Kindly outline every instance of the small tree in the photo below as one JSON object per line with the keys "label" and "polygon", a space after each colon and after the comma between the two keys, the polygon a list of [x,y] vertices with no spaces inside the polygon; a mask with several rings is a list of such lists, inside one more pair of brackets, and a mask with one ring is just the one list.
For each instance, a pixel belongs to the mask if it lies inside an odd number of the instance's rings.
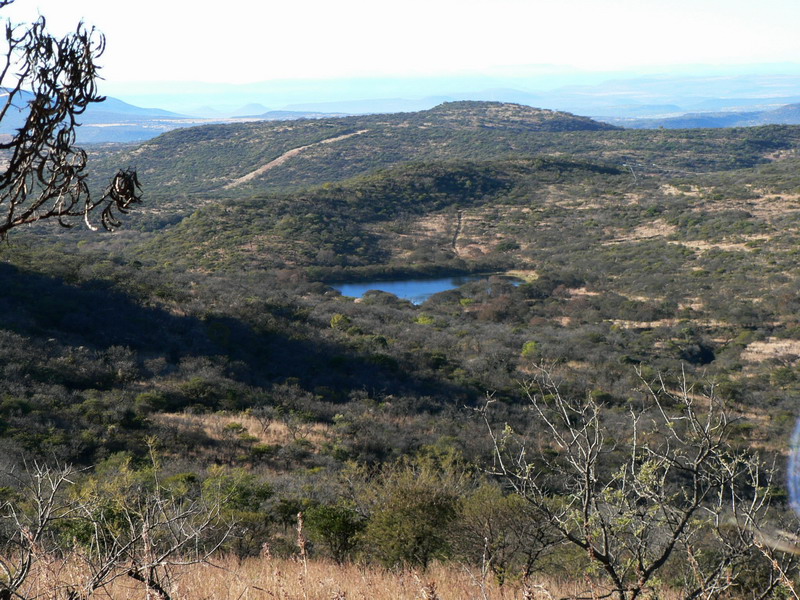
{"label": "small tree", "polygon": [[[44,17],[40,17],[36,22],[21,27],[7,23],[5,32],[6,46],[4,60],[0,59],[0,85],[7,94],[0,108],[0,121],[20,117],[23,123],[9,141],[0,141],[0,153],[6,170],[0,176],[0,238],[5,237],[11,228],[45,219],[56,219],[62,226],[71,227],[70,218],[81,217],[91,229],[96,229],[89,220],[90,213],[100,210],[100,223],[109,231],[121,224],[114,212],[127,213],[132,204],[141,202],[140,186],[134,170],[118,171],[99,199],[92,199],[86,179],[87,154],[75,145],[75,132],[79,117],[91,103],[101,102],[105,99],[97,93],[98,68],[95,61],[104,52],[105,38],[81,23],[74,33],[59,39],[47,34]],[[14,1],[0,0],[0,10]]]}
{"label": "small tree", "polygon": [[481,566],[485,575],[492,574],[497,582],[502,585],[510,578],[517,576],[527,580],[532,574],[537,562],[559,541],[549,522],[541,519],[539,514],[519,495],[506,493],[495,483],[484,482],[462,498],[458,520],[453,528],[453,545],[458,555],[470,563]]}
{"label": "small tree", "polygon": [[310,508],[306,513],[308,527],[313,537],[318,538],[322,541],[336,562],[340,564],[344,563],[356,548],[357,544],[357,535],[364,529],[364,520],[354,509],[341,505],[321,505]]}
{"label": "small tree", "polygon": [[71,502],[78,515],[72,522],[74,539],[79,544],[74,553],[88,575],[84,583],[70,595],[75,600],[89,597],[97,590],[120,578],[129,578],[143,583],[150,595],[165,600],[170,600],[174,568],[178,566],[206,562],[224,543],[233,526],[226,518],[225,509],[237,488],[222,478],[207,480],[201,489],[192,492],[182,480],[163,481],[156,455],[151,447],[151,462],[146,468],[134,469],[128,458],[113,466],[115,473],[91,476],[77,489]]}
{"label": "small tree", "polygon": [[387,567],[404,566],[418,566],[426,569],[432,560],[446,557],[450,552],[450,529],[458,514],[459,497],[463,494],[468,479],[464,466],[458,457],[449,455],[420,455],[412,459],[404,459],[393,465],[385,467],[378,477],[365,482],[356,501],[360,509],[368,518],[361,538],[367,551]]}
{"label": "small tree", "polygon": [[[703,391],[691,387],[683,376],[676,386],[668,386],[663,379],[642,384],[653,408],[630,411],[627,427],[618,422],[609,428],[608,413],[592,394],[578,400],[563,396],[551,370],[542,368],[526,388],[538,437],[534,440],[519,435],[507,426],[499,432],[489,419],[490,400],[483,413],[495,448],[495,471],[556,531],[562,542],[582,550],[597,581],[596,587],[619,600],[633,600],[650,591],[657,581],[668,573],[687,599],[718,597],[744,582],[763,558],[783,561],[784,571],[795,559],[788,553],[765,552],[761,530],[769,507],[771,473],[753,453],[733,447],[728,438],[732,421],[711,388]],[[774,569],[767,568],[765,577],[747,583],[755,597],[767,597],[782,581]]]}

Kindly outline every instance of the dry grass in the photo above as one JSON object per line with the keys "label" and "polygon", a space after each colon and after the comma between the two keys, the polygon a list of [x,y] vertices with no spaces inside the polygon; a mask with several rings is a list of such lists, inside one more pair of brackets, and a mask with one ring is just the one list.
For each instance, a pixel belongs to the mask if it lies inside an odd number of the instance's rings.
{"label": "dry grass", "polygon": [[691,186],[687,189],[680,189],[674,186],[669,184],[661,185],[661,190],[666,194],[672,196],[687,196],[698,197],[702,196],[700,188],[696,186]]}
{"label": "dry grass", "polygon": [[[673,318],[650,321],[640,321],[620,319],[614,319],[608,320],[615,326],[624,329],[654,329],[662,327],[674,327],[680,323],[682,319]],[[691,323],[707,328],[720,328],[730,326],[726,322],[714,319],[708,319],[694,318]]]}
{"label": "dry grass", "polygon": [[616,238],[612,240],[607,241],[602,245],[612,245],[624,243],[636,242],[668,237],[676,233],[677,229],[675,226],[671,225],[660,219],[653,221],[653,222],[641,225],[628,232],[618,232]]}
{"label": "dry grass", "polygon": [[731,210],[740,210],[748,212],[754,217],[763,220],[768,223],[772,223],[777,219],[783,219],[788,215],[798,211],[800,198],[797,194],[776,194],[764,193],[757,190],[751,190],[760,195],[756,198],[746,199],[727,199],[714,201],[709,200],[699,203],[692,209],[696,211],[715,212]]}
{"label": "dry grass", "polygon": [[[239,424],[244,427],[247,433],[257,439],[257,443],[281,445],[286,445],[292,441],[292,434],[286,425],[277,421],[270,422],[266,430],[256,418],[246,413],[224,413],[202,414],[178,413],[158,413],[151,416],[154,421],[174,427],[180,430],[201,430],[212,439],[219,441],[225,439],[228,434],[230,424]],[[328,425],[316,423],[303,425],[298,435],[308,440],[316,445],[322,443],[327,437]]]}
{"label": "dry grass", "polygon": [[[581,578],[568,582],[549,579],[534,579],[524,584],[517,582],[499,586],[491,576],[482,577],[479,570],[456,565],[435,565],[426,571],[393,571],[353,564],[342,565],[320,560],[309,561],[305,567],[302,561],[262,557],[245,560],[221,559],[211,564],[198,564],[182,567],[173,574],[168,590],[174,600],[434,600],[518,600],[592,596],[591,583]],[[65,586],[79,586],[82,574],[72,566],[67,567],[55,561],[40,568],[27,591],[29,597],[59,598],[65,596]],[[148,593],[143,584],[122,576],[106,588],[95,592],[90,598],[117,600],[142,600],[156,596]],[[668,600],[672,594],[659,592],[659,597]]]}
{"label": "dry grass", "polygon": [[651,321],[640,321],[617,319],[611,320],[612,324],[617,327],[623,329],[654,329],[662,327],[673,327],[680,321],[677,319],[663,319]]}
{"label": "dry grass", "polygon": [[[490,252],[496,245],[504,240],[503,236],[495,230],[495,223],[503,219],[508,219],[517,214],[526,212],[515,207],[495,207],[491,210],[479,209],[461,210],[457,213],[438,213],[418,218],[408,222],[401,233],[395,233],[397,242],[387,249],[391,251],[393,260],[407,260],[420,245],[434,243],[443,249],[448,248],[458,256],[466,258],[478,258]],[[378,235],[383,233],[383,226],[374,225],[365,229],[371,233]]]}
{"label": "dry grass", "polygon": [[509,270],[504,273],[508,276],[517,278],[522,280],[527,283],[535,281],[539,278],[539,274],[534,270],[530,270],[517,269],[513,270]]}
{"label": "dry grass", "polygon": [[710,242],[702,240],[679,241],[675,240],[670,241],[667,243],[684,246],[696,251],[703,252],[714,249],[729,251],[733,251],[752,252],[755,248],[746,242],[759,241],[769,241],[769,236],[758,235],[760,236],[740,236],[747,241],[741,242]]}
{"label": "dry grass", "polygon": [[571,288],[567,290],[567,294],[568,292],[571,297],[576,297],[585,296],[583,297],[592,296],[599,296],[602,294],[599,292],[589,290],[585,287],[581,287],[579,288]]}
{"label": "dry grass", "polygon": [[790,357],[796,357],[800,356],[800,341],[796,340],[772,338],[768,338],[767,340],[751,342],[741,353],[741,359],[751,362],[762,362],[773,358]]}

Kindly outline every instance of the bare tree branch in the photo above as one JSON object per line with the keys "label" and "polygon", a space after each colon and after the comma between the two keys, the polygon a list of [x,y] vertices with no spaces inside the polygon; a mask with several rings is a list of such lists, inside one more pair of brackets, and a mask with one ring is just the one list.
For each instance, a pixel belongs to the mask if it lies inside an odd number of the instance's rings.
{"label": "bare tree branch", "polygon": [[[87,183],[87,154],[75,145],[75,131],[79,124],[78,118],[90,104],[104,101],[97,91],[98,68],[95,62],[105,49],[105,37],[80,22],[75,32],[62,38],[55,38],[47,33],[45,17],[40,17],[36,22],[23,26],[5,25],[6,50],[0,64],[0,85],[5,97],[0,108],[0,120],[13,118],[22,120],[22,124],[8,140],[0,140],[0,153],[5,169],[0,176],[0,239],[15,227],[46,219],[54,219],[67,228],[73,226],[70,218],[82,218],[90,228],[97,229],[89,221],[89,213],[100,210],[102,227],[111,230],[121,225],[117,214],[126,214],[133,205],[141,201],[141,189],[134,170],[118,171],[100,199],[92,200]],[[11,2],[2,1],[0,9]]]}
{"label": "bare tree branch", "polygon": [[[642,391],[653,401],[651,410],[630,410],[627,447],[617,447],[605,422],[605,409],[591,395],[578,399],[562,396],[551,368],[543,366],[525,389],[539,437],[532,438],[519,435],[506,425],[500,432],[490,419],[491,397],[482,412],[494,447],[495,471],[557,530],[563,541],[582,549],[604,576],[606,585],[590,591],[595,595],[609,591],[619,600],[634,600],[651,591],[650,587],[667,564],[683,564],[685,598],[717,598],[730,590],[751,565],[775,558],[759,551],[758,539],[768,513],[773,469],[764,465],[756,454],[734,448],[728,441],[731,420],[711,386],[699,392],[682,372],[676,385],[670,387],[660,375],[655,382],[642,381]],[[754,596],[766,593],[784,580],[774,568]],[[782,569],[793,568],[793,558],[784,557],[779,560]],[[621,428],[617,423],[612,433],[619,438]]]}

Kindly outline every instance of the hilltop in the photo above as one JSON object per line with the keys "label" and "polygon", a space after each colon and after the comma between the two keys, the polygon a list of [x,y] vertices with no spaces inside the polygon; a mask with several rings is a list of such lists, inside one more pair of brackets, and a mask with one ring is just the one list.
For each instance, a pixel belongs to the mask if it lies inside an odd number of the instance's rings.
{"label": "hilltop", "polygon": [[151,192],[165,191],[245,196],[264,189],[294,188],[340,180],[411,160],[462,159],[489,159],[520,151],[529,151],[537,134],[572,132],[592,132],[615,131],[619,128],[574,115],[518,105],[486,102],[456,102],[443,104],[431,110],[408,113],[201,126],[169,132],[113,159],[119,163],[135,165],[149,182]]}
{"label": "hilltop", "polygon": [[465,101],[443,103],[431,109],[414,113],[406,120],[400,123],[437,125],[458,129],[494,128],[519,131],[547,131],[551,132],[564,131],[606,131],[620,128],[587,117],[577,116],[570,113],[537,108],[513,103]]}
{"label": "hilltop", "polygon": [[148,181],[148,194],[158,199],[162,210],[188,198],[242,198],[306,188],[372,173],[379,169],[410,162],[461,160],[481,161],[544,154],[567,154],[585,159],[649,170],[692,172],[748,167],[769,161],[772,154],[792,147],[799,136],[797,130],[783,126],[721,130],[681,130],[653,133],[621,129],[579,116],[518,105],[487,102],[458,102],[442,104],[434,109],[412,113],[200,126],[168,132],[135,148],[107,155],[107,163],[96,163],[100,173],[120,164],[136,167],[142,179]]}

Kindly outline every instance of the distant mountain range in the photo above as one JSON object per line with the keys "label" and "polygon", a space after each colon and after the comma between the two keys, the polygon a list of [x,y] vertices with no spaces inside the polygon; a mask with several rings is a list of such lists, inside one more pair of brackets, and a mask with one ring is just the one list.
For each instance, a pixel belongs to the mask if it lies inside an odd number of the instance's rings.
{"label": "distant mountain range", "polygon": [[[198,120],[158,108],[144,108],[135,106],[115,98],[107,98],[103,102],[90,104],[78,119],[81,124],[77,131],[78,143],[107,142],[133,142],[146,140],[178,127],[184,127],[196,124]],[[27,102],[31,96],[24,92],[17,99],[18,108],[10,110],[0,124],[0,135],[14,134],[24,123],[27,112]]]}
{"label": "distant mountain range", "polygon": [[[113,97],[107,97],[103,102],[90,104],[79,118],[81,125],[77,130],[77,142],[82,143],[122,143],[146,141],[168,131],[180,128],[219,123],[239,122],[243,120],[289,120],[303,118],[317,118],[343,115],[306,111],[268,111],[263,105],[253,104],[243,106],[232,115],[218,115],[214,117],[200,117],[181,114],[158,108],[145,108],[133,105]],[[24,107],[10,110],[0,124],[0,135],[14,134],[17,129],[23,126],[26,112]],[[30,99],[24,91],[17,104],[21,106]]]}
{"label": "distant mountain range", "polygon": [[697,128],[743,127],[774,124],[786,124],[793,125],[800,124],[800,103],[794,103],[770,110],[735,112],[688,113],[677,117],[640,119],[625,119],[606,117],[604,121],[629,128],[645,129],[660,128],[676,129]]}
{"label": "distant mountain range", "polygon": [[188,127],[198,124],[198,120],[169,111],[157,108],[144,108],[135,106],[118,99],[108,97],[104,102],[90,105],[80,119],[82,124],[76,135],[79,143],[134,142],[143,141],[179,127]]}
{"label": "distant mountain range", "polygon": [[82,118],[83,124],[106,124],[111,119],[116,119],[122,122],[138,122],[144,119],[158,119],[179,120],[186,119],[186,116],[158,108],[144,108],[136,106],[115,98],[108,97],[102,102],[89,105]]}
{"label": "distant mountain range", "polygon": [[[800,65],[782,65],[769,72],[757,74],[675,75],[587,74],[549,74],[547,78],[518,74],[513,76],[374,79],[360,79],[325,81],[281,81],[241,86],[214,84],[198,85],[184,84],[149,86],[144,84],[126,91],[126,99],[148,106],[165,106],[173,109],[145,108],[111,97],[101,104],[91,105],[81,119],[78,141],[82,143],[133,142],[145,141],[170,130],[199,125],[257,120],[315,119],[355,115],[425,111],[445,102],[462,101],[504,102],[589,116],[594,119],[629,128],[667,128],[726,127],[800,123]],[[0,125],[0,134],[11,133],[22,124],[23,112],[7,115]]]}
{"label": "distant mountain range", "polygon": [[[675,106],[674,114],[697,111],[754,109],[752,100],[765,106],[800,102],[800,64],[779,64],[775,65],[744,65],[665,68],[661,71],[639,72],[592,72],[545,65],[499,69],[481,73],[418,77],[370,77],[316,80],[277,80],[245,84],[160,82],[107,86],[104,93],[141,106],[158,106],[183,114],[203,116],[233,116],[242,106],[252,103],[262,105],[272,110],[308,110],[324,112],[354,112],[353,103],[369,103],[364,111],[372,113],[419,110],[430,108],[444,101],[475,100],[512,102],[588,115],[641,116],[665,116],[662,107]],[[400,108],[396,103],[428,103]],[[209,115],[198,107],[217,111],[214,115]],[[643,108],[661,112],[642,113]],[[628,114],[625,110],[634,110],[639,114]],[[267,111],[250,111],[250,115]]]}
{"label": "distant mountain range", "polygon": [[244,115],[240,118],[255,120],[270,120],[268,121],[281,120],[310,119],[331,118],[349,116],[349,113],[335,113],[304,111],[278,110],[275,110],[256,115]]}

